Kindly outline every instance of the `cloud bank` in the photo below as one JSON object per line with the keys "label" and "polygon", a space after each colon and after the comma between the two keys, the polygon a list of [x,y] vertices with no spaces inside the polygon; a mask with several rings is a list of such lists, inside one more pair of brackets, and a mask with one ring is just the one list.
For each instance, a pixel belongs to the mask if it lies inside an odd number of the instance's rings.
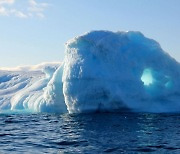
{"label": "cloud bank", "polygon": [[35,65],[25,65],[14,67],[0,67],[0,72],[3,71],[36,71],[34,70],[38,71],[36,70],[42,70],[47,66],[57,66],[57,67],[63,64],[61,63],[63,62],[42,62],[42,63]]}
{"label": "cloud bank", "polygon": [[49,4],[45,2],[38,2],[38,0],[0,0],[0,16],[13,16],[21,18],[30,18],[34,17],[43,18],[46,16],[44,14],[46,9],[48,8]]}

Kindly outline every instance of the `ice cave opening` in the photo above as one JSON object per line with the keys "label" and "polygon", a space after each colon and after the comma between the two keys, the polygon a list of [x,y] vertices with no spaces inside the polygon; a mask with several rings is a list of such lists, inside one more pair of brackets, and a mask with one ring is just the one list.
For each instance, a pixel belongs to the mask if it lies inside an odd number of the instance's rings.
{"label": "ice cave opening", "polygon": [[154,83],[153,82],[152,70],[148,68],[146,68],[146,70],[145,68],[141,77],[141,80],[145,86],[149,86]]}

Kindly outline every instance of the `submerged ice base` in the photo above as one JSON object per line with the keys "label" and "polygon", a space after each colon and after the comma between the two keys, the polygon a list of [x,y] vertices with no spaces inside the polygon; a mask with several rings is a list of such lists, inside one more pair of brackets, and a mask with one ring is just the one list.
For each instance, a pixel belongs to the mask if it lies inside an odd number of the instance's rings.
{"label": "submerged ice base", "polygon": [[93,112],[120,111],[128,110],[136,112],[180,112],[180,64],[163,50],[157,42],[151,39],[145,37],[142,33],[130,31],[126,32],[93,31],[80,36],[76,37],[66,43],[65,57],[63,63],[51,65],[47,64],[36,66],[31,69],[27,67],[12,71],[0,71],[0,112],[3,110],[11,110],[13,111],[20,110],[36,112],[54,112],[63,113],[67,112],[72,113]]}

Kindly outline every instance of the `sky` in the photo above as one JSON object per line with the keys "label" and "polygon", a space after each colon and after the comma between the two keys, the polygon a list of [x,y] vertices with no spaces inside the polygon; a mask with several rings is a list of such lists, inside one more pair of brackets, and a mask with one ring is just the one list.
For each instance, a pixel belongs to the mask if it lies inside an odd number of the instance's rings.
{"label": "sky", "polygon": [[180,4],[180,0],[0,0],[0,67],[12,67],[22,65],[32,65],[44,62],[62,61],[64,57],[64,44],[70,39],[76,36],[92,30],[108,30],[116,32],[117,31],[140,31],[147,37],[152,38],[159,42],[162,48],[178,61],[180,61]]}

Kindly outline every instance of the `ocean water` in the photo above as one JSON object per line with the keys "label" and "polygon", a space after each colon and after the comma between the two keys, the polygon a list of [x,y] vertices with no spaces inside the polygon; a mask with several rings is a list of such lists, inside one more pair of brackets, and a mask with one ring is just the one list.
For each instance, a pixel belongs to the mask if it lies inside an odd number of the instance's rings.
{"label": "ocean water", "polygon": [[27,153],[92,153],[143,153],[147,152],[162,153],[180,153],[180,114],[161,114],[139,113],[108,113],[86,114],[65,114],[61,115],[53,114],[31,114],[0,114],[0,154]]}

